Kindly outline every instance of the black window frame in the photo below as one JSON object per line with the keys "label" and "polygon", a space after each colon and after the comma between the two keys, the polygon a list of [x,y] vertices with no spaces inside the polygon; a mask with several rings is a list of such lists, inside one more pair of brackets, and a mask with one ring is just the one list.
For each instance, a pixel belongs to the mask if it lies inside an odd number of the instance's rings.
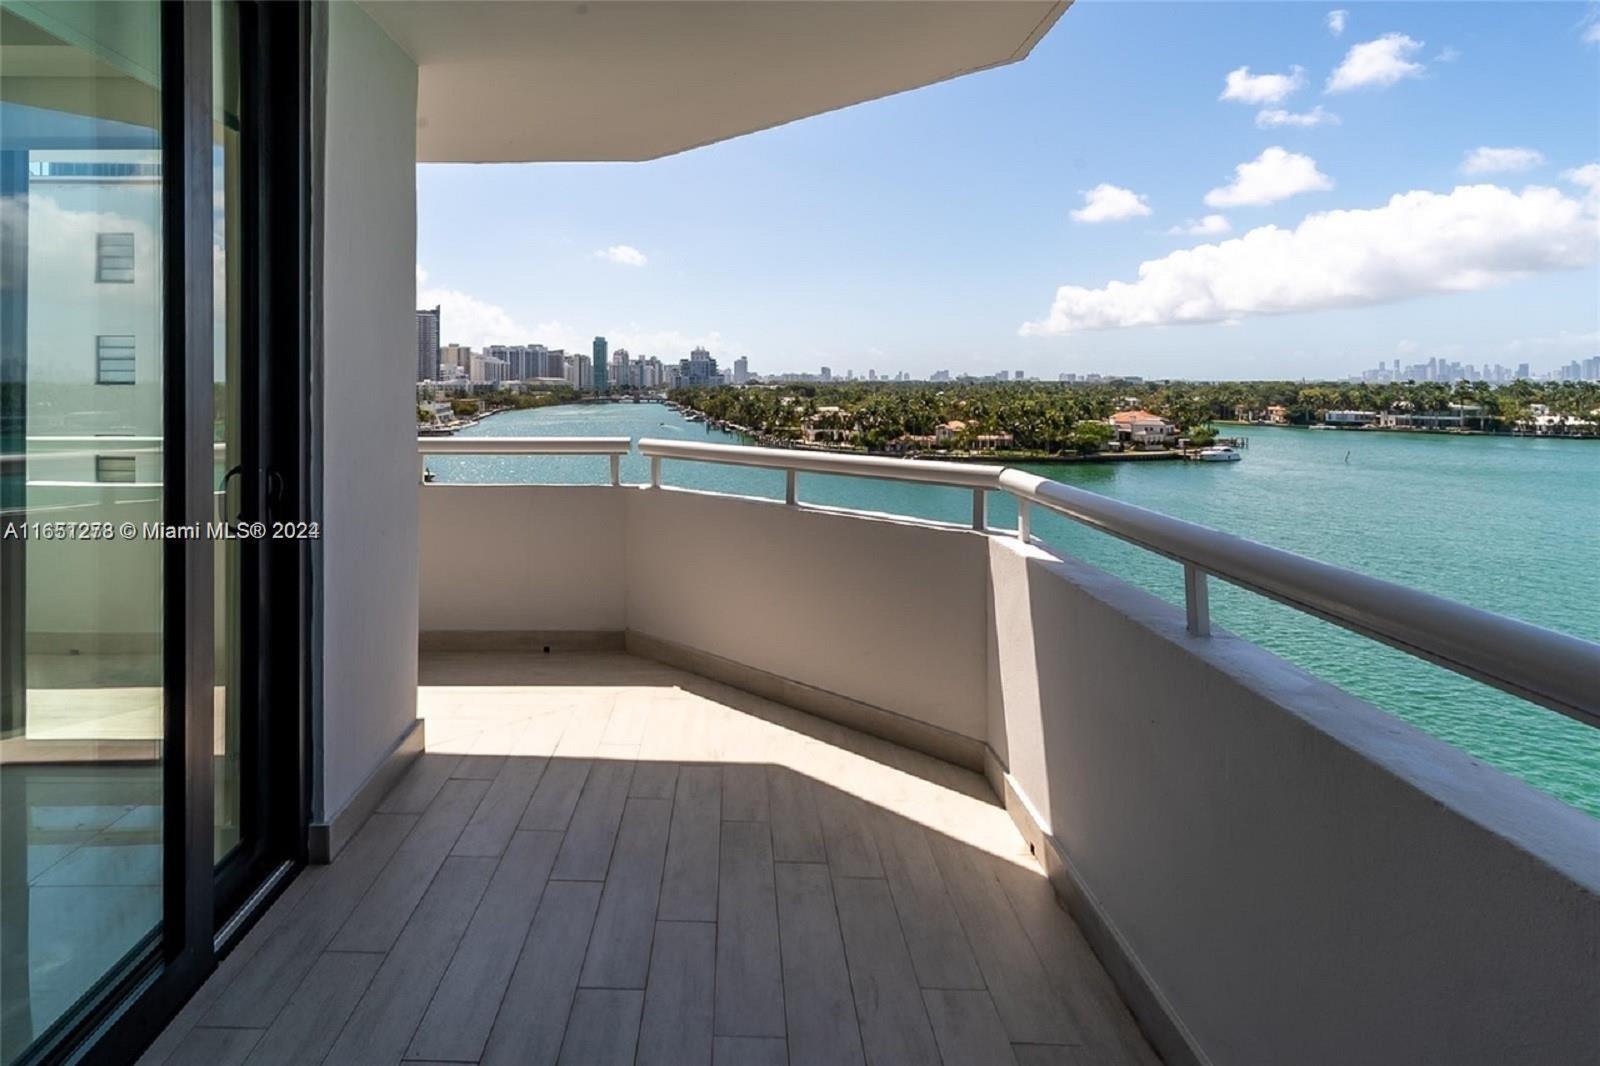
{"label": "black window frame", "polygon": [[[311,708],[320,695],[316,614],[320,567],[317,541],[262,541],[257,550],[269,553],[272,578],[247,599],[245,626],[254,636],[243,657],[256,660],[240,687],[262,708],[273,708],[245,725],[271,772],[250,783],[245,803],[266,815],[259,846],[220,867],[215,861],[213,835],[213,545],[203,539],[170,539],[163,544],[163,841],[163,923],[27,1049],[15,1066],[126,1064],[146,1050],[306,863],[311,803]],[[237,0],[242,105],[243,341],[252,395],[259,401],[245,430],[247,470],[239,482],[239,517],[270,522],[320,520],[320,426],[312,367],[317,339],[315,290],[320,282],[316,166],[327,11],[319,4]],[[161,5],[162,257],[154,282],[162,288],[163,524],[186,525],[214,520],[212,288],[213,3],[170,0]]]}

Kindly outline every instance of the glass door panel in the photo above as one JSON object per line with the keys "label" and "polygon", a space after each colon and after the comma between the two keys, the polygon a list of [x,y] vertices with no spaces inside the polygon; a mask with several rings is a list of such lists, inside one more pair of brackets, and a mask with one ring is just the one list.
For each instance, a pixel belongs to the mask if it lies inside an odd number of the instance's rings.
{"label": "glass door panel", "polygon": [[154,2],[0,4],[0,386],[0,830],[0,1063],[9,1065],[160,937],[163,912],[163,548],[145,525],[163,519],[163,463],[161,18]]}

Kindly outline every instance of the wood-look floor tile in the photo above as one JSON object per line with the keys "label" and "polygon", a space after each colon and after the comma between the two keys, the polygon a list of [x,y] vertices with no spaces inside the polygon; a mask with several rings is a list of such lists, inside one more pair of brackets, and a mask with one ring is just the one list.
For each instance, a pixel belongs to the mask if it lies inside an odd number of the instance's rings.
{"label": "wood-look floor tile", "polygon": [[523,816],[546,766],[546,759],[534,757],[513,757],[506,761],[456,842],[451,854],[470,856],[500,856],[509,843]]}
{"label": "wood-look floor tile", "polygon": [[556,1064],[601,892],[598,882],[551,882],[547,885],[537,913],[503,997],[481,1063],[485,1066],[550,1066]]}
{"label": "wood-look floor tile", "polygon": [[716,766],[687,765],[680,767],[657,917],[663,920],[717,921],[718,867],[720,851],[721,802],[721,768]]}
{"label": "wood-look floor tile", "polygon": [[381,954],[328,952],[320,956],[297,991],[246,1059],[248,1066],[298,1066],[323,1060],[384,960]]}
{"label": "wood-look floor tile", "polygon": [[987,992],[982,990],[926,989],[924,998],[938,1044],[943,1066],[1010,1066],[1015,1060],[1005,1029]]}
{"label": "wood-look floor tile", "polygon": [[567,830],[552,876],[557,879],[604,881],[625,805],[633,768],[633,762],[597,760],[591,769]]}
{"label": "wood-look floor tile", "polygon": [[640,761],[636,765],[629,793],[631,797],[672,800],[675,792],[678,767],[676,763],[655,761]]}
{"label": "wood-look floor tile", "polygon": [[769,809],[765,766],[733,763],[723,766],[722,807],[722,818],[726,821],[769,821]]}
{"label": "wood-look floor tile", "polygon": [[864,1050],[868,1066],[921,1066],[938,1061],[938,1052],[914,969],[901,932],[888,886],[882,879],[837,877],[833,883]]}
{"label": "wood-look floor tile", "polygon": [[324,950],[418,824],[416,815],[375,814],[362,826],[332,865],[304,872],[299,876],[314,882],[282,926],[219,996],[201,1021],[205,1025],[266,1028],[273,1022]]}
{"label": "wood-look floor tile", "polygon": [[769,830],[763,822],[723,822],[720,847],[715,1026],[717,1035],[750,1036],[781,1036],[786,1034],[773,866]]}
{"label": "wood-look floor tile", "polygon": [[588,760],[554,758],[549,761],[537,785],[519,825],[524,830],[566,831],[592,766]]}
{"label": "wood-look floor tile", "polygon": [[418,756],[411,767],[378,806],[378,813],[419,814],[428,808],[443,785],[452,775],[461,758],[460,754],[444,754],[428,752]]}
{"label": "wood-look floor tile", "polygon": [[786,1066],[788,1061],[786,1041],[781,1038],[736,1037],[715,1037],[713,1060],[714,1066]]}
{"label": "wood-look floor tile", "polygon": [[775,765],[767,767],[767,776],[774,856],[777,862],[826,862],[827,856],[812,783],[809,779],[789,767]]}
{"label": "wood-look floor tile", "polygon": [[497,862],[484,858],[453,857],[445,860],[329,1052],[328,1061],[345,1066],[392,1066],[400,1060],[489,882]]}
{"label": "wood-look floor tile", "polygon": [[968,848],[936,833],[927,833],[928,841],[995,1005],[1012,1041],[1053,1044],[1080,1043],[1081,1039],[1068,1010],[1057,995],[1029,939],[992,873],[976,861]]}
{"label": "wood-look floor tile", "polygon": [[864,1062],[846,960],[828,867],[822,864],[778,863],[775,869],[783,979],[783,989],[791,1066],[847,1066]]}
{"label": "wood-look floor tile", "polygon": [[657,922],[643,1009],[637,1061],[638,1066],[702,1066],[710,1061],[713,1045],[714,987],[716,927],[709,922]]}
{"label": "wood-look floor tile", "polygon": [[579,988],[573,1003],[559,1061],[562,1066],[634,1066],[644,992],[639,990]]}
{"label": "wood-look floor tile", "polygon": [[438,795],[334,938],[331,949],[343,951],[389,951],[489,787],[488,781],[452,778],[440,788]]}
{"label": "wood-look floor tile", "polygon": [[547,832],[518,832],[508,846],[411,1041],[408,1057],[474,1062],[481,1058],[506,988],[540,903],[560,842],[560,834]]}
{"label": "wood-look floor tile", "polygon": [[648,971],[672,807],[671,800],[630,798],[626,802],[579,985],[609,988],[644,988]]}
{"label": "wood-look floor tile", "polygon": [[1086,1049],[1085,1054],[1105,1062],[1155,1066],[1160,1062],[1074,921],[1063,908],[1042,871],[1024,869],[999,860],[988,861],[1037,952],[1059,998],[1068,1005],[1075,1031]]}
{"label": "wood-look floor tile", "polygon": [[196,1027],[180,1042],[168,1060],[171,1066],[240,1066],[263,1034],[263,1030],[255,1028],[218,1028]]}
{"label": "wood-look floor tile", "polygon": [[981,989],[986,986],[921,827],[908,820],[883,812],[875,812],[872,822],[884,871],[920,983],[924,988]]}
{"label": "wood-look floor tile", "polygon": [[868,827],[861,801],[854,796],[828,785],[819,785],[814,791],[825,842],[828,864],[837,876],[882,878],[883,873],[876,844]]}

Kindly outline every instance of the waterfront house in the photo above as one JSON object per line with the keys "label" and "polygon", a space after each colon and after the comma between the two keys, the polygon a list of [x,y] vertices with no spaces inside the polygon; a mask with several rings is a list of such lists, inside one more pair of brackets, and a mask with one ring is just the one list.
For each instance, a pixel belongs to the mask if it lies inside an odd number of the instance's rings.
{"label": "waterfront house", "polygon": [[1377,423],[1379,418],[1377,412],[1358,410],[1328,410],[1323,413],[1323,420],[1324,424],[1340,427],[1358,427],[1370,425]]}
{"label": "waterfront house", "polygon": [[938,424],[935,428],[934,438],[939,444],[946,447],[953,447],[962,434],[966,433],[969,425],[963,420],[952,420],[947,422]]}
{"label": "waterfront house", "polygon": [[[0,537],[0,1063],[22,1063],[912,1063],[1552,1064],[1600,1061],[1600,881],[1590,817],[1212,624],[1207,589],[1222,580],[1593,727],[1600,647],[997,465],[621,438],[416,439],[416,163],[649,160],[1020,60],[1047,34],[1073,32],[1063,2],[929,3],[37,3],[0,8],[5,393],[0,498],[7,521],[192,529],[221,515],[274,530],[260,539]],[[1154,597],[1033,535],[1045,513],[1117,536],[1182,582],[1175,601]],[[429,458],[489,453],[576,456],[597,475],[592,484],[429,484]],[[817,482],[832,476],[933,486],[959,505],[941,521],[817,505]],[[783,488],[776,499],[672,487],[679,463],[743,466]],[[20,458],[36,445],[73,447],[84,471],[45,479]],[[636,451],[650,473],[624,484],[622,457]],[[133,424],[109,440],[87,409]],[[72,202],[96,185],[114,209]]]}
{"label": "waterfront house", "polygon": [[887,444],[886,449],[890,454],[903,454],[933,447],[937,444],[938,438],[933,435],[903,434]]}
{"label": "waterfront house", "polygon": [[1472,428],[1483,428],[1484,410],[1480,404],[1448,404],[1446,411],[1416,412],[1398,406],[1394,409],[1379,416],[1378,425],[1389,429],[1460,430],[1467,428],[1469,422],[1475,423]]}
{"label": "waterfront house", "polygon": [[801,428],[804,440],[808,443],[848,443],[854,435],[855,431],[854,425],[849,416],[842,408],[835,406],[820,406],[811,414],[807,416]]}
{"label": "waterfront house", "polygon": [[1163,446],[1175,442],[1177,435],[1176,426],[1164,419],[1145,410],[1129,410],[1115,413],[1108,420],[1114,431],[1116,440],[1136,447]]}
{"label": "waterfront house", "polygon": [[1265,409],[1266,419],[1270,424],[1279,425],[1286,425],[1290,423],[1289,409],[1283,405],[1270,405]]}

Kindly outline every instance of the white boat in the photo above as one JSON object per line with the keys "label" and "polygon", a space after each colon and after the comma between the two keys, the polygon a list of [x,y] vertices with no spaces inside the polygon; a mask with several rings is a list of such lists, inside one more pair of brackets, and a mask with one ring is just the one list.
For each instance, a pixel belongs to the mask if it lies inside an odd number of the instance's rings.
{"label": "white boat", "polygon": [[1219,445],[1204,448],[1199,451],[1197,457],[1199,461],[1208,462],[1235,462],[1242,459],[1241,453],[1230,446]]}

